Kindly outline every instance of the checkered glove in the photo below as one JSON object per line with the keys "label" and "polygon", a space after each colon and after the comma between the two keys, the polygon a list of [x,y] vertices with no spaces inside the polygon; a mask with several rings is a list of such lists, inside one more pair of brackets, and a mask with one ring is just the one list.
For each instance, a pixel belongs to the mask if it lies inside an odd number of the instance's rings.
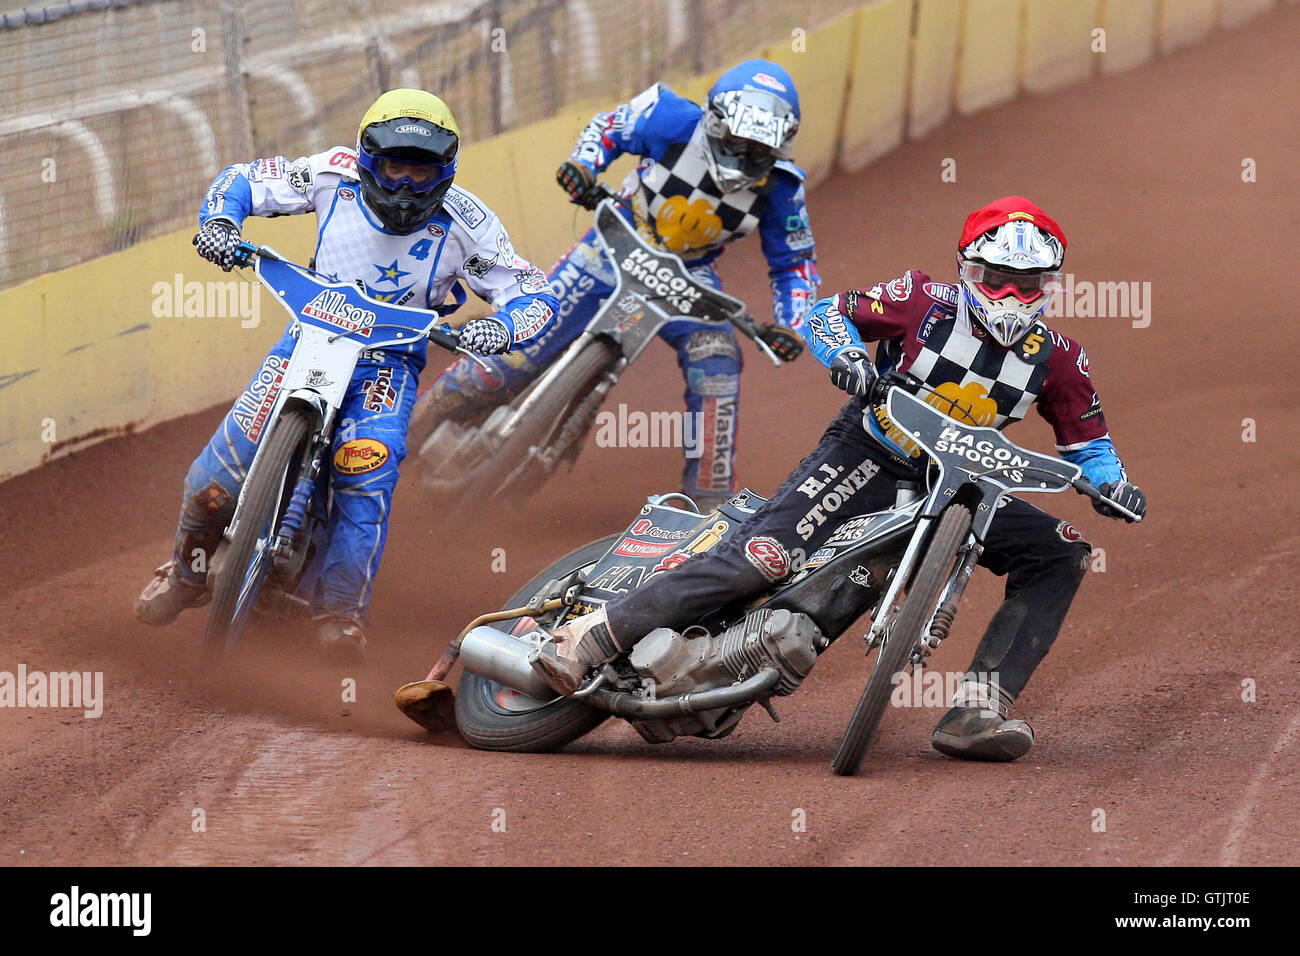
{"label": "checkered glove", "polygon": [[234,254],[241,240],[239,228],[231,221],[224,219],[212,219],[205,223],[194,237],[192,241],[200,256],[217,265],[228,273],[235,265]]}
{"label": "checkered glove", "polygon": [[482,354],[499,354],[507,351],[511,338],[508,328],[501,321],[494,318],[483,318],[469,321],[461,328],[459,336],[459,344],[462,348]]}

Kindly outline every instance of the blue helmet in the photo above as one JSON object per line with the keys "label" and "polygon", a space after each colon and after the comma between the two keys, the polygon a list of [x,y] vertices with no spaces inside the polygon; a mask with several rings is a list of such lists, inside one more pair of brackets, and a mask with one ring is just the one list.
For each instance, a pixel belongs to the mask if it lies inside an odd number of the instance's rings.
{"label": "blue helmet", "polygon": [[791,77],[785,69],[771,61],[755,59],[743,62],[725,72],[710,89],[703,119],[711,175],[726,193],[754,185],[764,179],[778,160],[787,158],[800,120],[798,95]]}

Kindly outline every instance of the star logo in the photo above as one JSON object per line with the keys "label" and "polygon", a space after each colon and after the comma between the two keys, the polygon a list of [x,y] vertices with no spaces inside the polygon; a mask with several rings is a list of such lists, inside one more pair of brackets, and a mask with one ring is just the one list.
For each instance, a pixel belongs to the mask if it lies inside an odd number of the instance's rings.
{"label": "star logo", "polygon": [[396,258],[394,261],[388,266],[381,266],[377,264],[372,264],[380,274],[375,284],[386,281],[391,283],[395,286],[399,285],[399,280],[411,273],[398,269]]}

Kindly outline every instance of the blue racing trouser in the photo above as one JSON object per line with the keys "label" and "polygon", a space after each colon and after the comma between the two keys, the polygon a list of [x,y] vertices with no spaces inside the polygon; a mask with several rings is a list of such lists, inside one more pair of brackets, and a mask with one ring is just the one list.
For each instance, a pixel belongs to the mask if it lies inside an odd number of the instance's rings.
{"label": "blue racing trouser", "polygon": [[[399,467],[406,454],[406,431],[417,393],[418,366],[409,354],[386,352],[365,354],[357,366],[337,418],[328,479],[330,498],[325,534],[317,538],[323,548],[312,563],[318,570],[314,588],[307,594],[314,614],[343,616],[363,623],[385,544],[388,519]],[[257,373],[190,468],[186,478],[174,559],[178,574],[192,583],[203,583],[212,555],[230,518],[258,444],[270,431],[269,417],[296,340],[287,332],[268,353]]]}
{"label": "blue racing trouser", "polygon": [[[733,327],[680,318],[665,324],[658,336],[675,349],[686,386],[684,396],[690,425],[683,427],[685,462],[681,490],[708,503],[729,496],[734,490],[734,464],[742,358]],[[615,278],[612,268],[599,248],[592,229],[557,264],[549,276],[560,304],[558,315],[546,333],[529,346],[505,355],[484,357],[491,371],[464,357],[450,366],[432,383],[433,400],[455,392],[469,410],[488,408],[510,401],[556,359],[583,332],[605,298],[613,291]],[[692,268],[693,275],[713,288],[721,289],[720,279],[710,263]]]}

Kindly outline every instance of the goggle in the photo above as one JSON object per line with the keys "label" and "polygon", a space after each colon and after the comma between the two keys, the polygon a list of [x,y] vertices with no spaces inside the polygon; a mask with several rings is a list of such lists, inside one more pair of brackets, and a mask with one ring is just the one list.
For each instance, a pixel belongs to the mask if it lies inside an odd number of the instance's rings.
{"label": "goggle", "polygon": [[763,143],[730,134],[726,134],[717,140],[719,148],[728,155],[754,163],[765,164],[775,163],[776,153],[771,147]]}
{"label": "goggle", "polygon": [[420,163],[405,159],[372,155],[362,148],[358,155],[359,162],[386,190],[395,191],[406,185],[414,194],[421,194],[434,188],[454,173],[456,163]]}
{"label": "goggle", "polygon": [[1046,271],[1029,273],[1010,270],[974,261],[962,261],[960,268],[960,276],[962,280],[973,283],[990,299],[999,300],[1013,294],[1017,300],[1026,304],[1032,303],[1045,294],[1050,295],[1062,291],[1062,274],[1058,271]]}

